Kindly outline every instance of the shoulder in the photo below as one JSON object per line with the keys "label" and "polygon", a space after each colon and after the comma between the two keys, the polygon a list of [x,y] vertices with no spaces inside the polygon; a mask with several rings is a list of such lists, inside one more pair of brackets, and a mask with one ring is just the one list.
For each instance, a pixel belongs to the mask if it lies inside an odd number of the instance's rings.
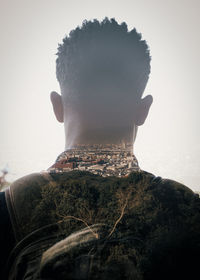
{"label": "shoulder", "polygon": [[27,224],[27,221],[31,219],[33,211],[41,197],[41,191],[43,186],[49,183],[48,179],[40,173],[32,173],[15,180],[5,192],[6,196],[6,202],[15,235],[17,241],[21,240],[24,234],[23,225]]}
{"label": "shoulder", "polygon": [[172,179],[159,176],[157,176],[149,172],[142,170],[139,172],[133,172],[135,173],[129,175],[129,178],[138,182],[139,186],[143,189],[144,193],[144,195],[148,193],[149,194],[150,192],[153,196],[158,198],[164,201],[165,200],[176,200],[191,201],[200,197],[192,191],[194,190],[191,189],[187,186],[182,183]]}
{"label": "shoulder", "polygon": [[[22,177],[16,180],[12,183],[7,191],[7,197],[9,196],[12,203],[16,209],[20,209],[23,211],[24,206],[29,207],[33,202],[39,198],[40,198],[42,189],[45,185],[51,184],[52,179],[48,172],[39,172],[35,173],[32,173]],[[7,201],[9,200],[8,198]]]}
{"label": "shoulder", "polygon": [[172,179],[154,175],[155,174],[142,170],[141,170],[140,174],[142,175],[140,176],[145,178],[155,186],[158,188],[162,188],[171,189],[178,191],[184,191],[193,194],[195,193],[187,186],[182,183]]}
{"label": "shoulder", "polygon": [[37,193],[37,191],[41,191],[41,188],[45,185],[49,184],[53,184],[54,181],[52,177],[49,173],[50,172],[43,171],[42,172],[32,173],[24,176],[16,180],[11,184],[9,188],[13,198],[23,195],[24,196],[25,194],[29,195],[32,193],[33,195]]}
{"label": "shoulder", "polygon": [[24,189],[28,187],[30,188],[34,187],[38,187],[36,186],[43,184],[48,180],[45,180],[44,176],[39,172],[35,173],[32,173],[24,176],[16,180],[10,185],[10,189],[15,190],[17,189],[18,190]]}
{"label": "shoulder", "polygon": [[178,194],[179,193],[191,195],[191,196],[196,195],[189,187],[184,184],[172,179],[166,178],[162,178],[162,182],[161,186],[164,190],[165,189],[169,191],[172,191]]}
{"label": "shoulder", "polygon": [[155,175],[155,179],[152,181],[156,183],[153,183],[150,188],[152,193],[152,194],[157,201],[158,201],[167,207],[174,207],[175,205],[179,205],[190,207],[190,206],[199,204],[200,199],[198,195],[191,189],[187,186],[182,183],[172,179],[167,178],[157,177]]}

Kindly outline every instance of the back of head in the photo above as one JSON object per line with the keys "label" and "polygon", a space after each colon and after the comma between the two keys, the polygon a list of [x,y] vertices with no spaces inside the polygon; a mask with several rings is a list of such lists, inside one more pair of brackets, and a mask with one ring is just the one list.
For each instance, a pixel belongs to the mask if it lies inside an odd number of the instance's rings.
{"label": "back of head", "polygon": [[133,107],[141,97],[148,81],[150,70],[150,56],[148,47],[146,41],[141,39],[141,34],[137,33],[135,28],[129,31],[125,22],[118,24],[114,18],[110,19],[106,18],[101,23],[97,20],[89,21],[84,21],[81,27],[78,27],[70,32],[70,34],[63,39],[63,44],[59,44],[57,56],[56,67],[57,78],[60,84],[64,105],[74,111],[79,112],[79,115],[84,116],[86,122],[93,118],[94,120],[101,119],[103,124],[109,121],[112,126],[116,121],[122,125],[132,122]]}

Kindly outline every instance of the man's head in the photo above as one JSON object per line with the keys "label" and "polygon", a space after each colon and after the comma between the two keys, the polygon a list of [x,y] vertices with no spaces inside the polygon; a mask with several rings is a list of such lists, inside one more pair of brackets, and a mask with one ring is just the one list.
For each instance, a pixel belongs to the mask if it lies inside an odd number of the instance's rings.
{"label": "man's head", "polygon": [[[51,98],[58,121],[65,121],[65,128],[68,146],[78,139],[78,142],[88,142],[87,136],[91,137],[100,141],[104,139],[108,142],[113,141],[121,136],[125,138],[129,139],[134,127],[143,124],[147,116],[152,100],[151,96],[142,99],[142,95],[146,86],[150,72],[150,59],[149,50],[145,40],[141,40],[141,34],[137,33],[136,29],[128,31],[126,23],[119,24],[113,19],[106,18],[101,22],[96,20],[92,21],[84,21],[81,27],[78,27],[70,32],[69,36],[63,39],[63,44],[59,44],[56,63],[56,70],[57,78],[60,84],[62,98],[53,91]],[[96,138],[92,136],[96,133]]]}

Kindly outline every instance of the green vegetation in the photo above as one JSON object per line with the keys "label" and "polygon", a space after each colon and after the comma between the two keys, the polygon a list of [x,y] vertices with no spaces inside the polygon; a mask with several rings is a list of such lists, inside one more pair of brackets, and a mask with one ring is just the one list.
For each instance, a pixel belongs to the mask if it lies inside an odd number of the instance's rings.
{"label": "green vegetation", "polygon": [[42,188],[41,197],[37,198],[35,211],[32,220],[32,225],[43,226],[50,223],[61,222],[62,230],[66,236],[80,229],[99,223],[106,224],[109,228],[107,235],[107,240],[118,240],[118,242],[108,242],[102,252],[101,256],[104,270],[108,267],[112,267],[113,262],[120,265],[115,265],[112,272],[119,276],[114,279],[122,279],[118,270],[121,265],[125,270],[130,272],[126,279],[193,279],[194,273],[198,271],[198,262],[200,255],[200,201],[199,196],[183,185],[171,180],[163,180],[159,177],[155,177],[151,174],[143,171],[131,173],[128,177],[123,178],[111,177],[106,178],[87,172],[74,171],[62,174],[54,174],[54,179],[58,185],[54,187],[47,185]]}

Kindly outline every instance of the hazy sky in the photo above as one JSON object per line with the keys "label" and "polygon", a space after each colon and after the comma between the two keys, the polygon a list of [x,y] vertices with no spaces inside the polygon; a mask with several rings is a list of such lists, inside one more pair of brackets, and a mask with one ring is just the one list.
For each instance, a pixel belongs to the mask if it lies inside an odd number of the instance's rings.
{"label": "hazy sky", "polygon": [[139,130],[135,146],[135,153],[142,168],[157,175],[174,179],[184,183],[194,189],[200,189],[200,177],[199,173],[200,157],[200,140],[199,125],[200,113],[199,108],[200,100],[199,93],[200,85],[199,81],[200,73],[199,67],[200,63],[200,34],[199,30],[200,22],[199,16],[200,2],[193,0],[167,0],[144,0],[132,1],[103,0],[99,1],[91,0],[79,1],[53,0],[0,0],[0,7],[1,51],[0,84],[1,107],[0,114],[1,128],[0,151],[0,168],[8,163],[10,169],[17,177],[27,173],[47,168],[64,148],[64,138],[63,125],[58,123],[53,115],[49,97],[49,93],[53,90],[59,91],[59,86],[55,74],[55,62],[58,43],[61,43],[63,37],[72,29],[81,24],[83,20],[96,18],[102,20],[105,16],[114,17],[120,23],[124,20],[128,25],[129,29],[134,27],[141,33],[150,47],[152,58],[150,79],[144,95],[151,94],[154,99],[147,121]]}

